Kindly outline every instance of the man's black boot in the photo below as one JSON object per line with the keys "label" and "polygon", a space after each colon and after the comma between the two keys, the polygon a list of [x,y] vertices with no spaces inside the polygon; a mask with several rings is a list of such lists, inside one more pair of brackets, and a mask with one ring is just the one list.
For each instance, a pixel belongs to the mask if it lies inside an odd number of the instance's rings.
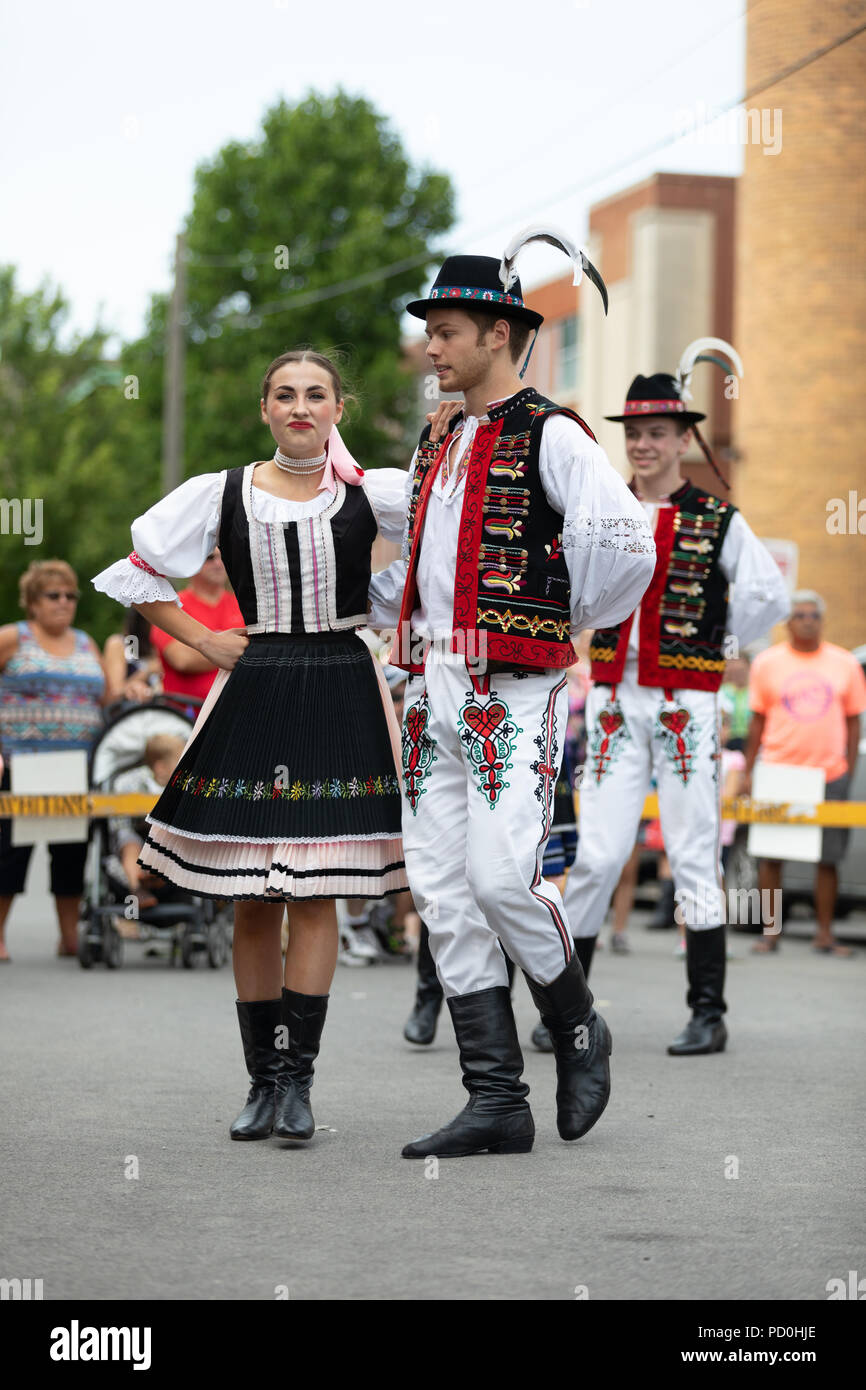
{"label": "man's black boot", "polygon": [[422,921],[419,943],[417,966],[418,981],[414,1008],[404,1028],[404,1036],[409,1042],[419,1045],[429,1045],[434,1041],[438,1018],[444,996],[436,971],[429,945],[429,931]]}
{"label": "man's black boot", "polygon": [[557,1072],[557,1125],[560,1136],[567,1141],[580,1138],[598,1121],[608,1102],[610,1093],[610,1055],[612,1048],[611,1034],[604,1020],[592,1007],[593,997],[588,988],[580,960],[575,952],[564,971],[549,985],[543,986],[527,976],[529,989],[553,1041]]}
{"label": "man's black boot", "polygon": [[700,1055],[724,1051],[728,1034],[722,1017],[727,1008],[723,998],[726,966],[726,934],[724,925],[702,930],[686,929],[686,963],[689,986],[687,1003],[694,1013],[685,1028],[667,1049],[669,1056]]}
{"label": "man's black boot", "polygon": [[587,982],[590,971],[597,939],[597,935],[584,937],[574,938],[574,951],[581,965]]}
{"label": "man's black boot", "polygon": [[450,1124],[403,1147],[402,1156],[412,1158],[468,1156],[486,1151],[495,1154],[523,1153],[531,1150],[534,1137],[534,1125],[527,1098],[529,1087],[521,1081],[523,1060],[517,1036],[509,989],[502,986],[447,999],[458,1044],[464,1086],[471,1095],[467,1105]]}
{"label": "man's black boot", "polygon": [[281,1021],[281,999],[244,1002],[237,1001],[236,1005],[245,1059],[252,1086],[245,1107],[230,1128],[230,1137],[235,1140],[254,1140],[266,1138],[271,1132],[274,1118],[274,1086],[281,1064],[281,1058],[276,1048],[276,1031]]}
{"label": "man's black boot", "polygon": [[[584,975],[587,981],[597,940],[597,936],[590,937],[574,938],[574,951],[584,971]],[[550,1053],[554,1051],[553,1040],[549,1031],[542,1022],[538,1022],[530,1038],[533,1044],[541,1052]]]}
{"label": "man's black boot", "polygon": [[283,988],[282,993],[282,1022],[287,1031],[287,1045],[281,1056],[282,1063],[275,1085],[275,1114],[273,1132],[276,1137],[295,1140],[307,1140],[313,1137],[315,1125],[309,1101],[309,1094],[313,1078],[314,1063],[318,1055],[329,996],[315,996],[300,994]]}

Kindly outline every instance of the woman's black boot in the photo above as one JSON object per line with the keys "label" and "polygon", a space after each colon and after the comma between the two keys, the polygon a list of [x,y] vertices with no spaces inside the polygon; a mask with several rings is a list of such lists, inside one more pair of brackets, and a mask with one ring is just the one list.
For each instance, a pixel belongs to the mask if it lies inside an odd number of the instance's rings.
{"label": "woman's black boot", "polygon": [[418,981],[414,1008],[404,1028],[404,1036],[409,1042],[419,1045],[429,1045],[434,1041],[438,1018],[444,996],[429,946],[429,931],[422,921],[419,942],[417,966]]}
{"label": "woman's black boot", "polygon": [[266,1138],[271,1132],[274,1119],[274,1087],[281,1064],[281,1058],[276,1047],[276,1031],[281,1022],[281,999],[244,1002],[237,1001],[236,1005],[246,1064],[252,1085],[245,1107],[230,1128],[230,1137],[235,1140],[254,1140]]}
{"label": "woman's black boot", "polygon": [[682,1032],[667,1049],[669,1055],[700,1055],[724,1051],[728,1033],[722,1018],[726,1008],[723,995],[726,969],[726,952],[725,929],[724,925],[704,930],[686,929],[686,961],[689,986],[687,1003],[694,1013]]}
{"label": "woman's black boot", "polygon": [[447,999],[459,1050],[464,1085],[470,1096],[468,1103],[453,1121],[439,1130],[405,1146],[401,1155],[412,1158],[468,1156],[486,1151],[497,1154],[523,1153],[531,1150],[534,1137],[534,1124],[526,1097],[529,1089],[521,1080],[523,1064],[508,987],[502,986]]}
{"label": "woman's black boot", "polygon": [[309,1102],[309,1094],[313,1079],[314,1063],[318,1055],[329,996],[315,996],[300,994],[284,988],[282,992],[282,1023],[286,1031],[285,1046],[281,1053],[281,1065],[275,1084],[275,1114],[273,1132],[276,1137],[298,1141],[311,1139],[315,1132],[315,1124]]}
{"label": "woman's black boot", "polygon": [[560,1136],[566,1141],[582,1137],[599,1119],[609,1101],[611,1036],[605,1021],[592,1007],[593,997],[588,988],[580,960],[575,952],[564,971],[549,985],[543,986],[527,976],[528,986],[545,1025],[552,1037],[557,1069],[557,1125]]}

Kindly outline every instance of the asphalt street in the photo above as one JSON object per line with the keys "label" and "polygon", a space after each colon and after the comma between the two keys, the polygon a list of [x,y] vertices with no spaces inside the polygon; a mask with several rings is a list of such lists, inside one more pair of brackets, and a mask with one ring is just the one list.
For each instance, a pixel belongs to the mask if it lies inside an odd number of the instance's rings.
{"label": "asphalt street", "polygon": [[600,1124],[580,1142],[565,1145],[554,1130],[553,1061],[528,1045],[535,1015],[523,980],[516,987],[515,1003],[537,1131],[529,1154],[420,1163],[401,1159],[402,1144],[452,1118],[464,1101],[447,1011],[434,1047],[414,1048],[400,1037],[413,995],[414,971],[403,962],[337,971],[313,1096],[318,1133],[307,1148],[229,1141],[228,1127],[247,1095],[230,968],[184,970],[130,946],[122,970],[82,970],[75,960],[58,959],[51,899],[37,891],[16,902],[8,938],[14,964],[0,968],[3,1211],[1,1276],[44,1280],[44,1299],[111,1299],[514,1300],[825,1300],[828,1280],[863,1268],[862,1139],[866,950],[847,961],[813,954],[807,939],[788,939],[772,958],[749,955],[750,937],[734,933],[728,981],[730,1042],[726,1054],[694,1059],[668,1058],[664,1048],[685,1021],[683,961],[673,958],[674,933],[648,932],[635,920],[631,956],[597,955],[591,983],[614,1034],[612,1101]]}

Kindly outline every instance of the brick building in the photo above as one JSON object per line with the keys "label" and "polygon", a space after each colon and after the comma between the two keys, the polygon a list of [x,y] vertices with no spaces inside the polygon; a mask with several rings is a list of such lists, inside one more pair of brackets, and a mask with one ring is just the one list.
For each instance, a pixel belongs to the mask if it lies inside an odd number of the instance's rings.
{"label": "brick building", "polygon": [[[697,337],[711,335],[732,341],[734,204],[736,181],[730,178],[659,173],[591,208],[588,253],[608,284],[610,312],[606,319],[596,289],[586,280],[576,289],[570,273],[526,293],[527,303],[546,317],[525,379],[545,394],[580,410],[617,467],[627,473],[622,426],[606,422],[604,415],[621,412],[629,382],[636,374],[675,369],[684,346]],[[706,432],[716,456],[730,475],[731,400],[725,398],[724,375],[712,368],[698,369],[693,384],[695,406],[707,412]],[[715,485],[715,478],[697,447],[687,457],[689,475],[700,485]]]}
{"label": "brick building", "polygon": [[[734,426],[738,454],[737,499],[758,534],[791,538],[799,549],[798,584],[821,591],[829,603],[825,631],[828,639],[850,647],[866,641],[865,539],[857,531],[857,504],[866,494],[861,428],[866,388],[866,35],[862,33],[753,97],[753,104],[782,112],[782,152],[766,156],[759,145],[747,145],[737,200],[735,342],[744,359],[746,373]],[[782,70],[854,29],[865,15],[862,3],[828,0],[819,7],[804,0],[763,0],[748,21],[746,89],[760,89]],[[844,504],[847,528],[833,521],[827,509],[834,499]]]}
{"label": "brick building", "polygon": [[[863,20],[861,0],[829,0],[818,8],[804,0],[761,0],[748,19],[744,169],[740,178],[658,173],[591,208],[587,249],[608,284],[611,312],[606,320],[596,290],[586,281],[576,290],[569,272],[525,292],[528,304],[546,316],[525,380],[585,416],[616,467],[627,472],[621,426],[606,422],[603,415],[620,412],[629,381],[639,372],[675,369],[681,349],[697,336],[718,336],[735,344],[746,373],[729,400],[722,372],[699,366],[693,382],[694,404],[709,416],[702,428],[731,487],[731,497],[775,554],[792,585],[815,588],[828,600],[827,639],[850,647],[866,642],[866,471],[861,460],[859,430],[866,379],[866,32],[832,47]],[[685,460],[689,477],[714,491],[722,490],[697,449]],[[780,136],[771,149],[760,137],[766,115]],[[424,373],[423,345],[415,345],[414,369]],[[778,74],[811,58],[800,70],[780,79]],[[429,407],[419,375],[419,405]]]}

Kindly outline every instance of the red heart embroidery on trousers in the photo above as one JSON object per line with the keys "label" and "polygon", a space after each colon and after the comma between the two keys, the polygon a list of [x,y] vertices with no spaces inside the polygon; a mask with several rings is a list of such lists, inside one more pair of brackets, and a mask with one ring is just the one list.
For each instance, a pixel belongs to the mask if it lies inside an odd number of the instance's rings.
{"label": "red heart embroidery on trousers", "polygon": [[622,714],[603,710],[599,716],[599,722],[605,734],[610,735],[620,728],[624,721]]}
{"label": "red heart embroidery on trousers", "polygon": [[690,720],[690,712],[683,708],[680,708],[672,711],[662,711],[659,716],[661,724],[676,735],[681,735]]}
{"label": "red heart embroidery on trousers", "polygon": [[417,707],[411,707],[408,711],[406,717],[407,729],[411,740],[414,744],[419,740],[427,722],[428,712]]}
{"label": "red heart embroidery on trousers", "polygon": [[507,711],[504,705],[500,703],[494,703],[485,708],[475,705],[467,705],[462,713],[465,721],[475,732],[484,737],[488,736],[496,730],[506,717]]}

